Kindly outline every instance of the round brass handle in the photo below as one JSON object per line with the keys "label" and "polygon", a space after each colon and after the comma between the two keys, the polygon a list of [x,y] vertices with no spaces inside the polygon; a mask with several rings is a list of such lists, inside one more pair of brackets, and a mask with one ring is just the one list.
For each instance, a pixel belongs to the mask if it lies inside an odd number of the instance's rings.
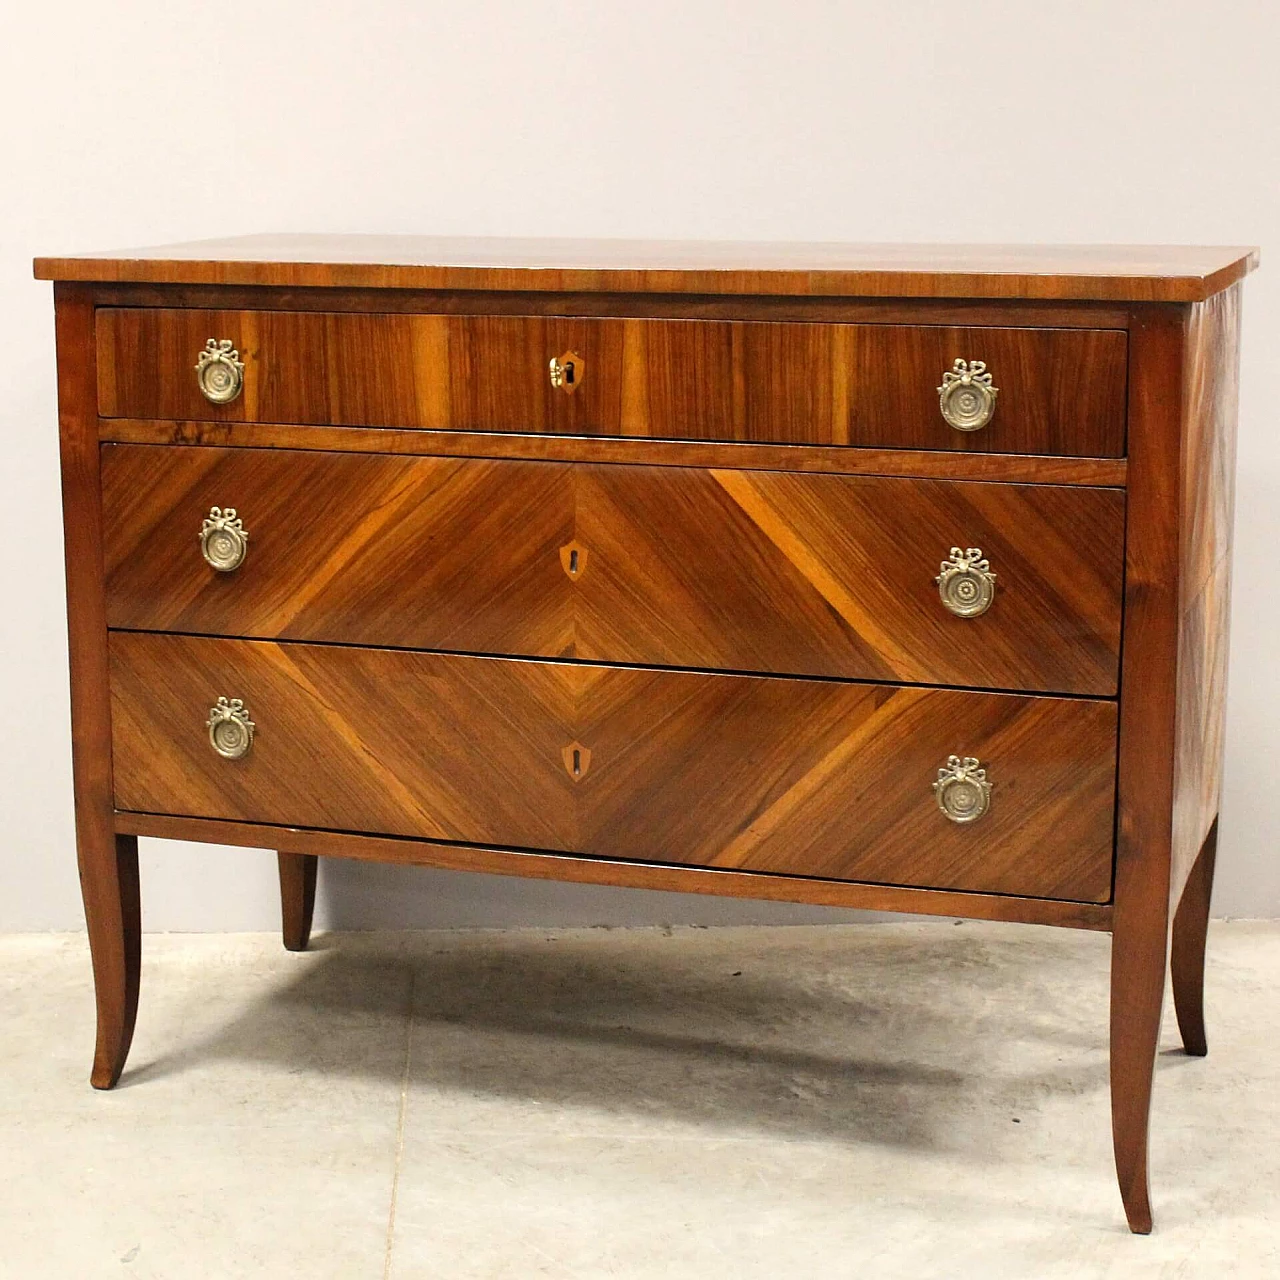
{"label": "round brass handle", "polygon": [[940,811],[951,821],[962,824],[975,821],[988,813],[992,784],[987,781],[986,772],[977,758],[950,755],[946,766],[939,769],[937,779],[932,785]]}
{"label": "round brass handle", "polygon": [[992,571],[980,548],[967,548],[951,547],[949,560],[941,562],[941,572],[935,580],[942,603],[952,613],[961,617],[974,617],[985,613],[994,601],[996,572]]}
{"label": "round brass handle", "polygon": [[204,521],[199,537],[202,553],[208,564],[220,572],[231,572],[240,567],[246,557],[249,534],[235,508],[221,508],[214,506]]}
{"label": "round brass handle", "polygon": [[941,386],[937,388],[942,415],[948,424],[959,431],[975,431],[987,425],[994,413],[998,389],[992,383],[992,377],[983,361],[968,361],[962,358],[956,358],[952,370],[943,373]]}
{"label": "round brass handle", "polygon": [[205,349],[200,352],[195,368],[199,389],[210,402],[217,404],[226,404],[232,402],[240,395],[243,388],[244,365],[230,339],[208,338]]}
{"label": "round brass handle", "polygon": [[247,709],[239,698],[228,699],[221,695],[212,708],[206,725],[212,747],[219,756],[231,760],[239,759],[246,755],[252,746],[255,728]]}

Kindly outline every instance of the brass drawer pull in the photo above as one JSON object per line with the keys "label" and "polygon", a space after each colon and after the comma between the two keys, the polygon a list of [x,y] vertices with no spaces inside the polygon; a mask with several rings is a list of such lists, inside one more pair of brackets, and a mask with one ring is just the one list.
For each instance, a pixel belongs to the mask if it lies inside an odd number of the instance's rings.
{"label": "brass drawer pull", "polygon": [[957,823],[968,823],[981,818],[988,810],[992,784],[987,781],[986,772],[977,758],[951,755],[946,766],[939,769],[937,780],[932,784],[939,809],[950,820]]}
{"label": "brass drawer pull", "polygon": [[952,613],[961,617],[974,617],[985,613],[994,600],[996,574],[991,569],[980,548],[967,548],[951,547],[950,559],[941,563],[941,572],[935,580],[942,603]]}
{"label": "brass drawer pull", "polygon": [[573,394],[581,383],[585,375],[585,363],[582,357],[573,351],[567,351],[560,356],[552,358],[549,363],[550,379],[552,386],[563,391],[567,394]]}
{"label": "brass drawer pull", "polygon": [[967,361],[962,358],[956,358],[951,371],[943,372],[941,386],[937,388],[942,415],[949,425],[960,431],[974,431],[986,426],[993,416],[998,390],[992,383],[992,377],[983,361]]}
{"label": "brass drawer pull", "polygon": [[216,753],[227,760],[240,759],[248,753],[252,745],[255,727],[247,709],[239,698],[228,699],[221,695],[211,709],[207,724],[210,742]]}
{"label": "brass drawer pull", "polygon": [[242,392],[244,365],[230,339],[208,338],[205,349],[200,352],[195,369],[200,390],[209,401],[216,404],[225,404],[234,401]]}
{"label": "brass drawer pull", "polygon": [[220,508],[214,505],[204,522],[199,536],[202,553],[208,564],[220,572],[231,572],[240,567],[246,557],[249,534],[235,508]]}

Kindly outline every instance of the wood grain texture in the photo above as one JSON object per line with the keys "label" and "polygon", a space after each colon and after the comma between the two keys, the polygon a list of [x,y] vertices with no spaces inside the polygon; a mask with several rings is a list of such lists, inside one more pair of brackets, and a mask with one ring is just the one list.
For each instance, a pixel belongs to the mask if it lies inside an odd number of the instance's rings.
{"label": "wood grain texture", "polygon": [[1124,644],[1120,697],[1121,729],[1111,984],[1111,1076],[1113,1139],[1119,1181],[1130,1228],[1147,1234],[1152,1226],[1148,1166],[1148,1131],[1153,1074],[1165,988],[1169,940],[1174,763],[1176,736],[1182,450],[1187,319],[1183,308],[1147,308],[1136,312],[1131,330],[1129,400],[1130,469],[1127,516]]}
{"label": "wood grain texture", "polygon": [[1113,1119],[1117,1164],[1131,1228],[1140,1233],[1152,1229],[1147,1164],[1149,1109],[1174,907],[1183,902],[1173,927],[1178,1013],[1190,1053],[1203,1047],[1203,948],[1216,845],[1224,708],[1240,293],[1235,288],[1194,307],[1137,310],[1131,323],[1130,458],[1124,657],[1121,681],[1120,791],[1112,965],[1112,1063]]}
{"label": "wood grain texture", "polygon": [[1234,506],[1241,289],[1237,286],[1190,310],[1186,365],[1185,414],[1182,428],[1181,551],[1177,677],[1177,732],[1172,855],[1171,900],[1175,904],[1219,811],[1224,745],[1231,586],[1230,561]]}
{"label": "wood grain texture", "polygon": [[1259,261],[1256,249],[1206,247],[727,243],[606,240],[548,240],[292,234],[247,236],[109,253],[36,259],[37,278],[205,284],[430,289],[440,288],[628,292],[830,295],[878,297],[1056,298],[1133,301],[1200,301],[1244,276]]}
{"label": "wood grain texture", "polygon": [[64,284],[54,291],[58,373],[58,404],[68,616],[68,652],[71,686],[72,761],[77,856],[95,983],[97,1031],[91,1083],[99,1089],[113,1088],[120,1075],[131,1043],[138,1005],[141,946],[141,922],[136,838],[114,832],[110,713],[96,411],[92,298],[86,290]]}
{"label": "wood grain texture", "polygon": [[968,453],[851,447],[688,442],[406,429],[306,426],[161,419],[101,418],[100,439],[105,443],[124,443],[334,451],[428,456],[499,457],[534,460],[728,468],[893,476],[1124,488],[1128,462],[1122,458],[1078,458],[990,453]]}
{"label": "wood grain texture", "polygon": [[[738,471],[234,450],[103,446],[108,618],[112,627],[969,686],[1107,695],[1115,693],[1119,658],[1124,501],[1121,491]],[[995,604],[979,618],[957,618],[942,606],[934,580],[952,545],[981,547],[998,575]],[[251,532],[248,557],[234,573],[218,573],[204,562],[196,537],[211,506],[235,507]],[[572,577],[565,570],[566,547],[582,560]]]}
{"label": "wood grain texture", "polygon": [[[1106,457],[1124,454],[1125,334],[1115,331],[580,318],[128,309],[104,308],[98,315],[99,408],[103,416],[366,426],[877,447]],[[993,420],[979,431],[958,432],[941,417],[936,388],[957,357],[985,360],[1000,392]],[[243,395],[228,405],[213,405],[198,391],[195,360],[209,337],[231,340],[245,364]],[[582,373],[573,395],[552,387],[548,361],[571,351]]]}
{"label": "wood grain texture", "polygon": [[[104,446],[104,496],[110,546],[104,557],[111,625],[121,627],[556,656],[574,651],[575,585],[561,568],[560,549],[574,539],[574,469],[568,465],[490,461]],[[204,562],[197,535],[212,505],[235,506],[250,533],[247,558],[234,573],[219,573]]]}
{"label": "wood grain texture", "polygon": [[[116,632],[111,641],[116,804],[121,809],[409,836],[750,871],[1100,902],[1110,894],[1116,718],[1110,702],[692,673]],[[936,809],[930,785],[951,753],[976,755],[987,763],[995,787],[990,812],[977,823],[952,824]],[[242,698],[259,726],[252,752],[240,761],[226,762],[210,749],[203,722],[218,695]]]}
{"label": "wood grain texture", "polygon": [[997,920],[1105,931],[1110,928],[1110,905],[925,889],[605,859],[518,849],[367,835],[232,821],[121,811],[115,816],[116,830],[127,834],[218,845],[265,848],[286,839],[292,847],[308,849],[313,855],[436,867],[536,879],[804,903],[812,905]]}

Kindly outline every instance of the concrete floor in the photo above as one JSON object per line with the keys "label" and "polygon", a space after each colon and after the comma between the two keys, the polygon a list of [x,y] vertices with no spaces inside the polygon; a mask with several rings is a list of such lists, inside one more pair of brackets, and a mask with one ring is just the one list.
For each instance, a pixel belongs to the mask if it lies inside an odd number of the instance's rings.
{"label": "concrete floor", "polygon": [[1132,1238],[1125,1228],[1111,1163],[1106,1081],[1106,936],[948,921],[830,927],[331,935],[298,957],[263,935],[156,935],[146,938],[141,1015],[129,1070],[114,1094],[95,1094],[86,1083],[92,1028],[86,945],[78,935],[0,938],[0,1278],[326,1278],[732,1277],[736,1280],[844,1277],[1165,1277],[1280,1276],[1280,999],[1280,924],[1215,924],[1210,938],[1210,1058],[1183,1057],[1169,1013],[1157,1073],[1152,1161],[1158,1225],[1152,1238]]}

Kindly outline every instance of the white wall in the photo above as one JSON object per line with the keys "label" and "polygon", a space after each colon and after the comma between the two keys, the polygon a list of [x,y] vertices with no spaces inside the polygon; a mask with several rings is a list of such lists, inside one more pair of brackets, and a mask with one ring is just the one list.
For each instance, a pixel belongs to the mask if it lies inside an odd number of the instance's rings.
{"label": "white wall", "polygon": [[[0,762],[0,930],[76,927],[80,918],[73,859],[50,287],[30,280],[31,256],[265,230],[803,239],[1280,244],[1280,103],[1276,70],[1280,23],[1273,3],[1095,0],[1091,3],[814,3],[503,4],[488,0],[290,0],[222,5],[165,0],[110,4],[50,0],[7,6],[0,33],[0,467],[4,493],[0,654],[5,709]],[[1280,257],[1247,284],[1231,693],[1217,912],[1245,916],[1280,916],[1280,804],[1277,799],[1280,460],[1275,399],[1280,330]],[[321,915],[346,924],[837,918],[828,913],[334,863],[326,872]],[[274,926],[273,859],[241,850],[205,862],[201,849],[147,842],[143,904],[149,928],[232,929]]]}

